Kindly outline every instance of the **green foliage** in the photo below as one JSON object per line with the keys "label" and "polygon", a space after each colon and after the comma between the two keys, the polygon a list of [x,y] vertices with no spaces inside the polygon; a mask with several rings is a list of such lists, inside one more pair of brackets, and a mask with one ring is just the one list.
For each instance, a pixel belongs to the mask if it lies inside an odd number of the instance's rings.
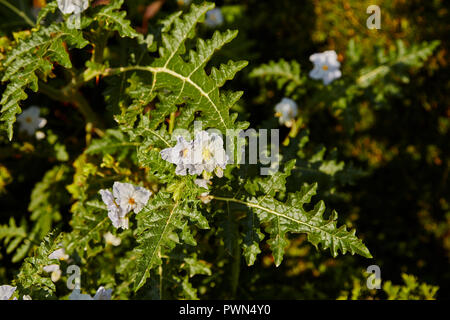
{"label": "green foliage", "polygon": [[58,63],[66,68],[71,68],[72,66],[69,56],[63,43],[76,48],[82,48],[88,44],[80,31],[74,29],[70,29],[63,23],[58,24],[53,24],[48,27],[41,27],[36,31],[31,34],[29,38],[21,39],[13,49],[8,54],[3,64],[5,68],[2,78],[2,82],[8,82],[7,87],[3,93],[0,103],[3,107],[0,111],[0,121],[7,125],[7,131],[10,141],[13,135],[13,125],[15,121],[16,114],[21,112],[19,103],[28,97],[25,91],[28,87],[35,92],[38,90],[38,82],[39,78],[45,79],[51,74],[54,63]]}
{"label": "green foliage", "polygon": [[56,289],[55,285],[43,270],[43,267],[52,263],[48,256],[59,247],[59,244],[63,236],[62,232],[56,237],[50,232],[43,240],[33,256],[26,258],[16,279],[16,284],[20,293],[31,295],[39,299],[44,299],[53,298]]}
{"label": "green foliage", "polygon": [[402,274],[402,278],[404,282],[404,285],[393,285],[391,281],[386,281],[383,285],[383,290],[386,292],[388,300],[432,300],[438,290],[438,287],[418,282],[416,276],[406,274]]}
{"label": "green foliage", "polygon": [[[29,294],[34,299],[66,299],[70,292],[44,271],[43,267],[59,262],[47,256],[62,247],[82,272],[82,291],[91,294],[100,286],[113,289],[113,299],[319,298],[349,297],[348,279],[354,279],[351,298],[359,299],[375,295],[364,291],[352,276],[360,273],[361,263],[385,253],[372,249],[372,244],[385,239],[367,226],[375,213],[352,206],[353,202],[382,203],[389,207],[388,198],[378,201],[362,196],[359,183],[366,183],[378,167],[366,163],[363,153],[378,165],[389,156],[413,154],[416,149],[374,145],[370,137],[381,134],[369,131],[382,112],[394,112],[397,99],[408,99],[412,94],[407,90],[440,47],[440,41],[393,42],[388,46],[361,46],[357,36],[345,42],[346,52],[338,52],[343,76],[327,86],[307,76],[311,66],[306,53],[320,51],[305,39],[324,38],[312,30],[314,23],[299,26],[289,19],[292,30],[273,25],[273,21],[284,21],[283,4],[273,4],[273,19],[268,19],[266,4],[252,1],[236,4],[227,0],[223,9],[225,24],[213,28],[205,23],[205,16],[216,4],[198,1],[176,12],[174,3],[166,2],[150,19],[142,15],[140,3],[113,0],[97,3],[81,13],[80,25],[73,26],[74,16],[61,14],[56,1],[50,1],[40,12],[33,28],[1,32],[0,53],[2,92],[0,115],[0,139],[0,200],[5,202],[4,221],[0,228],[1,253],[0,279],[18,287],[19,295]],[[275,163],[280,169],[266,176],[260,174],[261,165],[228,163],[222,175],[204,171],[201,175],[177,175],[174,164],[162,159],[161,150],[175,146],[180,131],[190,141],[201,123],[203,130],[216,129],[226,136],[249,127],[280,130],[280,153]],[[115,228],[110,215],[118,200],[106,205],[98,192],[103,189],[111,190],[115,182],[129,183],[152,191],[149,200],[138,213],[128,212],[129,225],[126,229]],[[405,286],[395,286],[387,280],[382,289],[388,299],[433,299],[438,288],[419,283],[415,277],[403,275]],[[30,104],[47,104],[40,115],[48,120],[39,137],[14,133],[16,117]],[[289,128],[274,118],[274,106],[284,96],[294,100],[300,107]],[[426,162],[443,163],[447,154],[434,145],[426,145]],[[279,42],[293,30],[304,30],[300,44]],[[428,230],[441,240],[447,229],[440,225]],[[238,139],[231,149],[235,151],[247,146],[246,139]],[[448,212],[448,204],[442,195],[434,202]],[[446,134],[447,122],[441,114],[439,130]],[[311,7],[321,4],[307,4],[303,15],[312,14]],[[200,178],[205,179],[208,190],[198,184]],[[266,8],[266,12],[249,12],[253,8]],[[444,173],[440,191],[446,191]],[[262,28],[267,22],[275,30]],[[296,47],[280,56],[288,46]],[[311,46],[297,51],[297,45]],[[402,201],[412,201],[409,194]],[[133,197],[127,204],[136,204]]]}
{"label": "green foliage", "polygon": [[272,81],[276,82],[278,90],[283,90],[287,96],[292,96],[295,91],[299,90],[300,93],[302,93],[304,84],[306,80],[304,76],[300,72],[301,68],[299,63],[295,61],[288,62],[281,58],[278,62],[271,61],[267,64],[263,64],[260,66],[252,70],[249,76],[252,78],[261,78],[265,81]]}

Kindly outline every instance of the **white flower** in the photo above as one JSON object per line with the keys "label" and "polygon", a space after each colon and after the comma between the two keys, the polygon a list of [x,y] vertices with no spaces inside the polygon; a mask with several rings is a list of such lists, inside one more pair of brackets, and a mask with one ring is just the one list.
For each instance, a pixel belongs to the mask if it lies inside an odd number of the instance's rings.
{"label": "white flower", "polygon": [[14,293],[17,287],[13,287],[9,285],[4,285],[0,286],[0,300],[9,300]]}
{"label": "white flower", "polygon": [[215,27],[221,25],[224,21],[224,19],[221,11],[220,8],[216,8],[207,12],[206,15],[205,24],[209,27]]}
{"label": "white flower", "polygon": [[102,286],[100,286],[96,293],[94,297],[92,297],[88,294],[81,294],[80,290],[78,289],[73,290],[69,297],[69,300],[111,300],[112,289],[106,289]]}
{"label": "white flower", "polygon": [[121,241],[121,239],[120,238],[113,235],[112,233],[108,232],[104,234],[104,239],[107,244],[112,244],[110,245],[116,246],[120,245]]}
{"label": "white flower", "polygon": [[205,204],[209,203],[210,202],[212,198],[209,194],[208,192],[201,193],[199,197],[201,201]]}
{"label": "white flower", "polygon": [[89,4],[89,0],[57,0],[58,7],[64,15],[65,14],[70,14],[75,13],[73,14],[78,14],[82,12],[88,8]]}
{"label": "white flower", "polygon": [[46,136],[44,132],[40,131],[36,131],[35,136],[37,140],[41,140],[45,138]]}
{"label": "white flower", "polygon": [[115,182],[113,186],[113,194],[116,202],[120,207],[123,210],[127,213],[133,210],[137,215],[147,203],[152,192],[143,187],[137,186],[127,183]]}
{"label": "white flower", "polygon": [[112,290],[113,289],[105,289],[102,285],[97,291],[93,299],[96,300],[111,300]]}
{"label": "white flower", "polygon": [[211,184],[210,180],[204,179],[196,179],[195,178],[194,183],[200,187],[207,189],[208,189],[208,184]]}
{"label": "white flower", "polygon": [[186,175],[186,171],[191,168],[191,164],[193,164],[193,145],[192,141],[188,142],[181,136],[177,136],[177,143],[174,147],[170,148],[163,149],[160,153],[162,159],[171,163],[176,164],[176,175]]}
{"label": "white flower", "polygon": [[40,113],[40,109],[39,108],[35,106],[31,106],[31,107],[23,111],[17,118],[17,120],[20,124],[20,131],[26,131],[29,135],[33,135],[38,128],[42,128],[46,125],[47,121],[45,118],[41,118],[39,117]]}
{"label": "white flower", "polygon": [[275,116],[279,117],[279,122],[284,125],[288,127],[292,127],[293,124],[298,113],[298,107],[296,103],[291,99],[287,98],[283,98],[275,107],[275,112],[276,110]]}
{"label": "white flower", "polygon": [[108,216],[112,222],[114,227],[117,228],[128,229],[128,217],[125,216],[132,210],[138,214],[147,203],[152,192],[144,188],[127,183],[115,182],[113,186],[113,192],[103,189],[99,191],[103,201],[107,206],[108,212]]}
{"label": "white flower", "polygon": [[80,290],[75,288],[69,296],[69,300],[93,300],[93,298],[88,294],[81,294]]}
{"label": "white flower", "polygon": [[221,177],[229,159],[223,146],[223,140],[218,134],[214,133],[210,134],[205,131],[200,131],[195,136],[194,140],[189,142],[179,135],[177,138],[177,143],[174,147],[165,149],[160,152],[162,159],[177,165],[175,173],[178,175],[186,175],[187,171],[192,175],[197,175],[202,174],[203,171],[210,172],[215,172],[217,176]]}
{"label": "white flower", "polygon": [[69,259],[69,255],[66,254],[64,248],[60,248],[51,253],[48,257],[50,259],[62,260],[66,260]]}
{"label": "white flower", "polygon": [[51,265],[45,266],[44,265],[43,270],[48,273],[51,273],[51,279],[53,282],[57,282],[60,279],[61,275],[61,271],[59,265],[55,264],[51,264]]}
{"label": "white flower", "polygon": [[222,177],[223,175],[223,170],[226,166],[229,159],[223,146],[223,139],[218,134],[214,133],[210,134],[205,131],[201,131],[196,134],[193,144],[194,168],[191,172],[191,174],[200,174],[204,171],[209,172],[215,171],[217,176]]}
{"label": "white flower", "polygon": [[27,295],[24,295],[22,299],[25,300],[32,300],[31,296]]}
{"label": "white flower", "polygon": [[340,64],[337,59],[337,55],[334,50],[331,50],[320,53],[316,53],[310,56],[310,61],[314,62],[314,68],[309,72],[310,77],[317,80],[322,79],[324,84],[327,85],[336,79],[341,77]]}
{"label": "white flower", "polygon": [[128,219],[126,216],[126,212],[119,207],[116,203],[113,196],[112,192],[108,190],[103,189],[99,191],[101,195],[103,202],[107,205],[108,215],[114,227],[117,228],[128,229]]}

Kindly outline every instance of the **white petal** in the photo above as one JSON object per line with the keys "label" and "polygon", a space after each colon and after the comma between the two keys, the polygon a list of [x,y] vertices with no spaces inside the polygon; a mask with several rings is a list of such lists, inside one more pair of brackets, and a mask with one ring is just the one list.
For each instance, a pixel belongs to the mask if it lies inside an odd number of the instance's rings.
{"label": "white petal", "polygon": [[4,285],[0,286],[0,300],[9,300],[14,293],[17,287],[13,287],[9,285]]}
{"label": "white petal", "polygon": [[69,257],[65,252],[64,248],[60,248],[51,253],[48,257],[50,259],[63,260],[67,260]]}
{"label": "white petal", "polygon": [[88,294],[81,294],[80,290],[78,289],[74,289],[76,290],[73,290],[69,297],[69,300],[93,300],[93,298]]}
{"label": "white petal", "polygon": [[96,300],[111,300],[112,289],[105,289],[102,285],[97,291],[93,299]]}
{"label": "white petal", "polygon": [[49,273],[54,272],[60,270],[60,269],[59,265],[55,264],[51,264],[51,265],[44,266],[43,269],[45,272]]}

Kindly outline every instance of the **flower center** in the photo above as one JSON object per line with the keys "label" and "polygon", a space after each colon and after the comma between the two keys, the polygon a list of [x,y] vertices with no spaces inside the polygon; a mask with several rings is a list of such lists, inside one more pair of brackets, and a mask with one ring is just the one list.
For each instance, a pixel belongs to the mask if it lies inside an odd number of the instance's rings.
{"label": "flower center", "polygon": [[323,65],[322,68],[325,72],[326,71],[330,68],[326,65]]}
{"label": "flower center", "polygon": [[190,149],[187,148],[183,149],[182,153],[182,157],[185,158],[188,156],[189,150]]}
{"label": "flower center", "polygon": [[202,155],[203,159],[207,161],[211,159],[213,155],[212,154],[208,148],[203,148]]}
{"label": "flower center", "polygon": [[32,123],[32,118],[30,117],[26,117],[25,121],[28,123]]}
{"label": "flower center", "polygon": [[128,203],[131,205],[135,205],[136,203],[135,199],[131,197],[130,199],[129,197]]}

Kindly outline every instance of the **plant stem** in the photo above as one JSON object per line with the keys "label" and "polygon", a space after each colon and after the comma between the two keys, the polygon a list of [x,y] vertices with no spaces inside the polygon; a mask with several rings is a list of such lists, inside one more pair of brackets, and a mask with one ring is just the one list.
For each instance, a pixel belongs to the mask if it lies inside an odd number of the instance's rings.
{"label": "plant stem", "polygon": [[70,95],[68,90],[59,90],[41,81],[39,83],[39,90],[46,95],[53,99],[57,101],[74,104],[77,107],[84,117],[87,123],[91,123],[96,128],[103,129],[104,127],[102,122],[95,112],[93,111],[88,102],[84,97],[78,90],[72,91]]}
{"label": "plant stem", "polygon": [[171,134],[173,132],[175,124],[175,112],[173,112],[170,114],[169,125],[169,134]]}
{"label": "plant stem", "polygon": [[236,226],[234,239],[233,249],[234,253],[233,251],[232,260],[233,258],[231,269],[231,299],[235,299],[238,285],[239,284],[240,268],[241,259],[241,255],[238,238],[239,235],[237,231],[237,224]]}
{"label": "plant stem", "polygon": [[[161,263],[158,268],[160,278],[159,285],[159,290],[160,300],[163,300],[163,270],[162,263]],[[160,250],[158,254],[160,258],[161,260],[161,252]]]}
{"label": "plant stem", "polygon": [[23,12],[18,9],[7,1],[5,0],[0,0],[0,3],[7,7],[15,13],[24,19],[24,20],[29,26],[34,27],[35,25],[35,23]]}

